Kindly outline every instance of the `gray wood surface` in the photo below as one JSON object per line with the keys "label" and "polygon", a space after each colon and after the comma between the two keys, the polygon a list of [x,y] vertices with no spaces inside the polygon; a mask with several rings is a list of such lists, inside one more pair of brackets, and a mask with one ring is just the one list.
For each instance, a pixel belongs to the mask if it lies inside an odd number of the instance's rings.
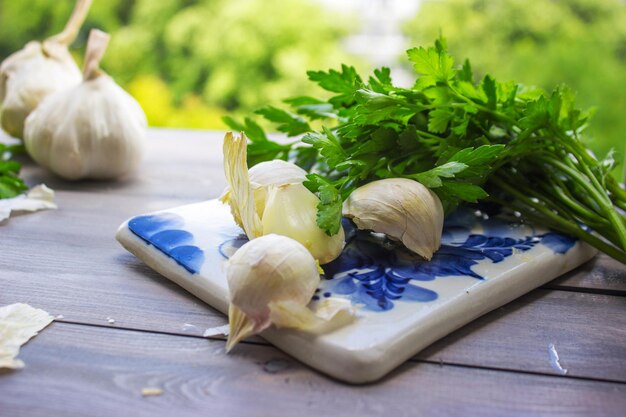
{"label": "gray wood surface", "polygon": [[[624,415],[626,380],[626,267],[603,255],[545,286],[479,319],[429,347],[384,380],[361,388],[342,385],[296,363],[258,338],[242,344],[231,357],[223,354],[224,341],[200,338],[205,328],[225,324],[225,317],[154,272],[121,248],[113,237],[118,226],[130,216],[217,197],[223,188],[220,132],[151,130],[149,153],[137,175],[120,182],[63,182],[25,160],[24,176],[31,185],[44,182],[56,189],[59,210],[19,216],[0,224],[0,305],[23,301],[64,317],[23,348],[26,370],[0,373],[0,416],[107,415],[232,415],[357,414],[442,415]],[[141,398],[140,388],[157,385],[166,391],[161,397]],[[551,361],[550,346],[554,345],[566,374]]]}
{"label": "gray wood surface", "polygon": [[[185,337],[56,323],[24,348],[23,357],[28,367],[18,373],[0,378],[0,410],[19,410],[11,416],[158,416],[198,416],[213,415],[272,416],[321,415],[344,416],[465,416],[541,415],[622,416],[626,405],[626,385],[622,384],[426,363],[408,362],[378,383],[364,386],[351,386],[339,383],[312,371],[269,346],[245,344],[232,355],[225,355],[222,342]],[[142,397],[141,390],[147,387],[159,387],[164,393],[156,397]]]}

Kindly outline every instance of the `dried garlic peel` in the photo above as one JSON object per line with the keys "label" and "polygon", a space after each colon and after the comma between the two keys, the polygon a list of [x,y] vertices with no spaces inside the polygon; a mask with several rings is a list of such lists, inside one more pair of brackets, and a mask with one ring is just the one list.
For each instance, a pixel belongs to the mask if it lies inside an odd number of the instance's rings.
{"label": "dried garlic peel", "polygon": [[12,212],[16,212],[25,211],[32,212],[40,210],[53,209],[58,208],[54,202],[54,191],[46,186],[44,183],[33,188],[26,194],[7,199],[0,199],[0,222],[10,217]]}
{"label": "dried garlic peel", "polygon": [[19,353],[20,347],[53,321],[53,317],[43,310],[34,308],[27,304],[19,303],[0,307],[0,368],[20,369],[24,367],[24,362],[16,358]]}
{"label": "dried garlic peel", "polygon": [[70,88],[80,83],[81,79],[80,71],[68,50],[68,46],[74,41],[91,5],[91,0],[78,0],[72,15],[62,32],[42,42],[33,41],[28,43],[23,49],[16,52],[7,58],[0,66],[0,123],[3,129],[12,136],[19,138],[23,137],[24,124],[27,117],[47,95]]}
{"label": "dried garlic peel", "polygon": [[401,241],[408,249],[428,260],[432,258],[433,253],[439,249],[443,229],[444,213],[440,199],[430,190],[417,181],[401,178],[391,178],[371,182],[353,191],[345,203],[343,212],[345,216],[352,219],[359,229],[371,230]]}
{"label": "dried garlic peel", "polygon": [[229,319],[230,331],[226,347],[228,352],[242,339],[259,333],[273,324],[279,327],[287,327],[314,333],[325,332],[344,325],[354,320],[355,314],[348,300],[342,300],[333,305],[333,300],[326,300],[326,304],[319,314],[311,310],[307,306],[320,282],[317,264],[308,250],[298,242],[285,236],[269,234],[250,241],[241,247],[229,260],[227,266],[227,278],[230,295]]}
{"label": "dried garlic peel", "polygon": [[30,114],[26,121],[24,142],[28,152],[35,161],[63,178],[73,180],[86,178],[97,179],[109,179],[121,177],[135,169],[139,163],[143,153],[147,124],[145,115],[138,103],[108,76],[100,71],[99,63],[106,49],[109,37],[103,31],[91,30],[88,42],[83,82],[71,89],[50,95]]}
{"label": "dried garlic peel", "polygon": [[[230,132],[225,135],[224,146],[224,160],[226,177],[229,187],[221,199],[230,205],[234,219],[244,230],[250,240],[265,234],[274,233],[291,237],[305,246],[321,264],[328,263],[340,255],[344,245],[344,233],[342,229],[333,236],[326,235],[316,223],[317,209],[320,200],[302,184],[306,172],[296,167],[289,167],[287,163],[275,161],[263,168],[254,167],[248,171],[246,159],[247,155],[247,138],[242,134],[237,138]],[[295,182],[281,182],[280,176],[284,176],[283,181],[297,181]],[[258,180],[261,184],[252,181],[253,177]],[[276,172],[270,170],[277,168]]]}

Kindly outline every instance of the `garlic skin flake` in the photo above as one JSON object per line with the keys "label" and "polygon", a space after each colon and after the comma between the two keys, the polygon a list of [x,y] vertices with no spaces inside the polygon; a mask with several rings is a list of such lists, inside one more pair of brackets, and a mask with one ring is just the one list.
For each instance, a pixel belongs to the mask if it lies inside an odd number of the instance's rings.
{"label": "garlic skin flake", "polygon": [[5,59],[0,65],[0,124],[7,133],[17,138],[23,138],[25,118],[36,108],[43,98],[50,94],[70,88],[79,84],[81,80],[81,73],[74,60],[68,50],[68,46],[74,41],[91,5],[91,0],[78,0],[72,15],[70,19],[62,32],[41,42],[31,41],[23,48]]}
{"label": "garlic skin flake", "polygon": [[264,165],[260,164],[247,171],[247,138],[242,134],[237,138],[230,132],[225,135],[224,146],[224,161],[226,177],[229,187],[220,200],[230,205],[234,219],[244,230],[249,239],[272,233],[288,236],[305,246],[321,264],[329,263],[340,255],[345,243],[345,237],[343,229],[333,236],[329,236],[316,224],[318,197],[302,185],[306,172],[292,164],[282,161],[273,161]]}
{"label": "garlic skin flake", "polygon": [[96,30],[92,30],[89,38],[82,83],[71,89],[48,96],[26,120],[24,143],[28,152],[35,161],[65,179],[75,180],[87,178],[92,179],[111,179],[123,176],[136,168],[142,158],[147,125],[145,114],[137,102],[110,78],[99,69],[99,63],[106,49],[109,37],[106,33]]}
{"label": "garlic skin flake", "polygon": [[260,333],[272,325],[279,327],[287,327],[314,333],[325,332],[351,322],[356,317],[349,300],[336,301],[328,299],[318,314],[307,306],[320,282],[316,261],[307,249],[296,241],[288,237],[274,234],[268,234],[250,241],[241,247],[227,262],[227,280],[230,294],[229,321],[230,330],[226,347],[228,352],[244,338]]}
{"label": "garlic skin flake", "polygon": [[24,362],[16,358],[19,353],[20,347],[46,327],[53,321],[53,317],[45,311],[23,303],[17,303],[0,307],[0,368],[19,369],[24,367]]}
{"label": "garlic skin flake", "polygon": [[385,234],[391,238],[400,241],[411,251],[429,260],[440,245],[443,228],[444,212],[441,202],[437,195],[417,181],[403,178],[390,178],[371,182],[353,191],[344,204],[343,215],[352,219],[359,229],[368,230]]}

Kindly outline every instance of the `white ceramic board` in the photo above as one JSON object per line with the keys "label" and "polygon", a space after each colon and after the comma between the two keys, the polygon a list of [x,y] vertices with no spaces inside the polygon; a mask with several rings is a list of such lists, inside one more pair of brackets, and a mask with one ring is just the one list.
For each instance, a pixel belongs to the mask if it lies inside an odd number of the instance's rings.
{"label": "white ceramic board", "polygon": [[[397,245],[369,233],[357,231],[345,220],[347,244],[340,258],[324,266],[326,273],[312,302],[331,297],[343,297],[360,306],[357,320],[348,326],[318,337],[296,331],[271,328],[261,334],[264,338],[282,350],[314,368],[338,379],[352,383],[363,383],[377,380],[433,342],[482,315],[516,298],[589,260],[596,253],[591,247],[568,237],[497,216],[489,218],[478,212],[461,211],[447,218],[441,247],[430,262],[422,261]],[[247,240],[233,220],[228,207],[216,200],[212,200],[134,217],[120,226],[116,237],[122,245],[152,268],[223,313],[228,311],[228,291],[225,275],[225,261]]]}

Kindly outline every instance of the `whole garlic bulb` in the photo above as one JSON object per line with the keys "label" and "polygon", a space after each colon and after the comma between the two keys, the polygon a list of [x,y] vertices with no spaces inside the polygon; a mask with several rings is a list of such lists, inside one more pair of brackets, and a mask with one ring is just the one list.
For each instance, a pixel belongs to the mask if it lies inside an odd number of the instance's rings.
{"label": "whole garlic bulb", "polygon": [[[305,171],[284,161],[273,161],[263,166],[257,165],[248,171],[246,157],[247,139],[243,134],[236,138],[230,132],[225,135],[224,146],[224,158],[225,172],[229,187],[223,195],[222,200],[230,205],[234,219],[244,230],[249,239],[272,233],[288,236],[303,244],[321,264],[332,261],[340,255],[345,242],[343,229],[333,236],[329,236],[316,224],[318,197],[301,184],[304,179]],[[264,185],[252,181],[253,177]]]}
{"label": "whole garlic bulb", "polygon": [[252,335],[257,334],[274,324],[278,327],[287,327],[310,332],[324,332],[351,322],[355,318],[354,311],[347,299],[335,300],[327,299],[319,310],[311,310],[307,306],[320,282],[320,278],[315,260],[306,248],[291,238],[274,234],[269,234],[250,241],[237,250],[227,263],[227,280],[230,294],[229,317],[230,330],[226,348],[228,352],[241,340]]}
{"label": "whole garlic bulb", "polygon": [[403,178],[390,178],[371,182],[353,191],[345,203],[343,213],[346,217],[351,218],[359,229],[368,230],[385,234],[393,239],[399,240],[410,250],[428,260],[432,258],[433,253],[439,248],[443,229],[444,213],[442,204],[437,195],[417,181]]}
{"label": "whole garlic bulb", "polygon": [[62,32],[41,42],[31,41],[22,49],[16,52],[4,60],[0,65],[0,124],[7,133],[17,138],[23,138],[24,122],[27,117],[47,95],[73,87],[81,82],[81,73],[67,48],[74,40],[88,12],[92,0],[78,0],[72,15],[70,19]]}
{"label": "whole garlic bulb", "polygon": [[96,30],[92,30],[89,37],[82,83],[66,91],[56,93],[46,97],[26,121],[24,142],[28,152],[35,161],[63,178],[74,180],[86,178],[95,179],[108,179],[120,177],[133,170],[138,164],[142,156],[147,124],[145,115],[138,103],[109,77],[99,69],[99,63],[106,49],[109,37],[106,33]]}

